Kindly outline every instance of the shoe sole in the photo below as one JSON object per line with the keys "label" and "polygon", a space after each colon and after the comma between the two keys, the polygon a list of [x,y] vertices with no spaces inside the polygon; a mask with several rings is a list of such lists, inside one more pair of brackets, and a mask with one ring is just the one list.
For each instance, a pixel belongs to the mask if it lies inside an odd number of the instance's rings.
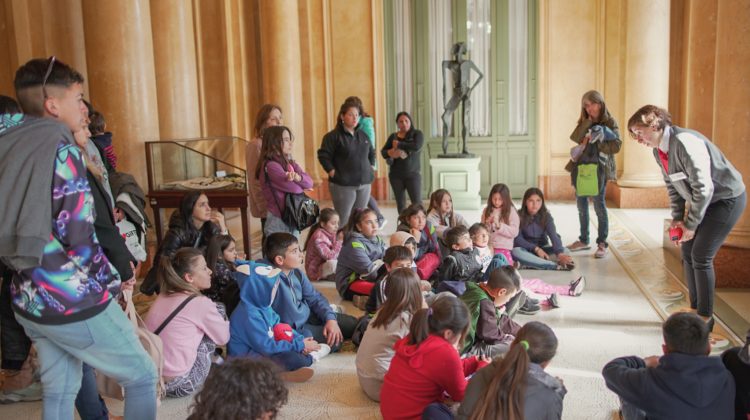
{"label": "shoe sole", "polygon": [[577,297],[581,296],[582,293],[585,287],[585,282],[586,284],[585,278],[583,275],[576,280],[578,282],[573,290],[573,292],[572,296]]}
{"label": "shoe sole", "polygon": [[314,369],[307,367],[303,367],[293,371],[285,372],[280,374],[281,379],[285,381],[285,382],[300,383],[308,381],[314,374]]}
{"label": "shoe sole", "polygon": [[568,248],[571,252],[575,252],[579,251],[590,250],[591,248],[591,246],[586,246],[588,247],[572,248]]}

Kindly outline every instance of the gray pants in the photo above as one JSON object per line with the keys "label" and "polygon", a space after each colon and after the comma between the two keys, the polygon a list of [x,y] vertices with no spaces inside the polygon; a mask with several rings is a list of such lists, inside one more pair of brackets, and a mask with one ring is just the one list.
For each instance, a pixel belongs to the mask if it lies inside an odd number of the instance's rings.
{"label": "gray pants", "polygon": [[348,222],[352,210],[356,208],[366,208],[370,197],[371,185],[367,184],[358,186],[344,186],[329,182],[329,188],[334,208],[339,215],[342,226]]}

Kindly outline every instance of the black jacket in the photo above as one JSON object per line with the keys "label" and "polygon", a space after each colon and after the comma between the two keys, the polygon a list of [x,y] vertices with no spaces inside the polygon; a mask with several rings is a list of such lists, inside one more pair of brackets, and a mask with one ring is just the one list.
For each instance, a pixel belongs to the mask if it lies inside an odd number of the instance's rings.
{"label": "black jacket", "polygon": [[176,251],[183,247],[194,247],[205,249],[212,237],[221,233],[220,228],[214,223],[209,221],[203,224],[200,230],[195,228],[191,223],[184,223],[179,211],[174,211],[170,218],[169,228],[153,260],[153,265],[140,287],[140,291],[145,294],[150,295],[159,292],[159,287],[157,279],[157,270],[162,256],[169,257],[173,256]]}
{"label": "black jacket", "polygon": [[412,129],[407,132],[405,139],[399,140],[398,149],[406,152],[408,156],[404,159],[393,159],[386,153],[392,148],[393,140],[398,140],[397,133],[394,133],[389,136],[385,144],[381,150],[381,154],[386,161],[390,164],[390,170],[389,174],[393,176],[412,176],[421,172],[421,156],[420,152],[424,144],[423,134],[420,130]]}
{"label": "black jacket", "polygon": [[375,163],[375,152],[366,133],[358,129],[352,134],[348,132],[339,124],[335,129],[325,135],[318,153],[318,159],[326,173],[335,168],[334,177],[329,181],[342,186],[358,186],[372,183],[374,179],[374,172],[372,168]]}
{"label": "black jacket", "polygon": [[477,282],[481,278],[483,265],[479,261],[479,250],[473,248],[462,250],[452,250],[448,256],[444,258],[440,268],[440,273],[439,277],[440,281],[472,281]]}
{"label": "black jacket", "polygon": [[122,281],[126,281],[132,278],[134,274],[130,265],[131,262],[135,265],[139,262],[132,256],[127,247],[124,240],[115,224],[113,213],[109,205],[109,199],[100,181],[87,170],[87,176],[94,202],[95,212],[94,226],[96,235],[99,242],[105,255],[121,276]]}
{"label": "black jacket", "polygon": [[674,353],[662,356],[657,367],[647,368],[643,359],[635,356],[617,358],[605,365],[602,372],[607,386],[623,400],[644,411],[648,419],[673,419],[677,420],[704,419],[732,419],[734,414],[735,382],[718,357],[696,356]]}

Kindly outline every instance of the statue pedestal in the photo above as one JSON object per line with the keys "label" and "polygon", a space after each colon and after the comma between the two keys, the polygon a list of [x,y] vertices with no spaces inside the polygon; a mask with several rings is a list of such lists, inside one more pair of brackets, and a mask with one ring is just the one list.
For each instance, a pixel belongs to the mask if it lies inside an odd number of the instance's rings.
{"label": "statue pedestal", "polygon": [[477,210],[482,208],[481,198],[479,193],[480,189],[480,173],[479,169],[480,157],[472,158],[440,158],[430,159],[432,187],[432,191],[442,188],[447,190],[451,193],[454,208],[464,210]]}

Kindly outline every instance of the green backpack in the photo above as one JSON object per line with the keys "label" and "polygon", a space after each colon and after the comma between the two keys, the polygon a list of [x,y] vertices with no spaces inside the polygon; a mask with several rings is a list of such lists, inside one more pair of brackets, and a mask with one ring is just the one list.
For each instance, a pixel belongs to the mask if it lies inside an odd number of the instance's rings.
{"label": "green backpack", "polygon": [[577,166],[576,189],[576,195],[584,197],[589,196],[596,196],[599,194],[598,165],[599,164],[594,163],[590,164],[580,164]]}

